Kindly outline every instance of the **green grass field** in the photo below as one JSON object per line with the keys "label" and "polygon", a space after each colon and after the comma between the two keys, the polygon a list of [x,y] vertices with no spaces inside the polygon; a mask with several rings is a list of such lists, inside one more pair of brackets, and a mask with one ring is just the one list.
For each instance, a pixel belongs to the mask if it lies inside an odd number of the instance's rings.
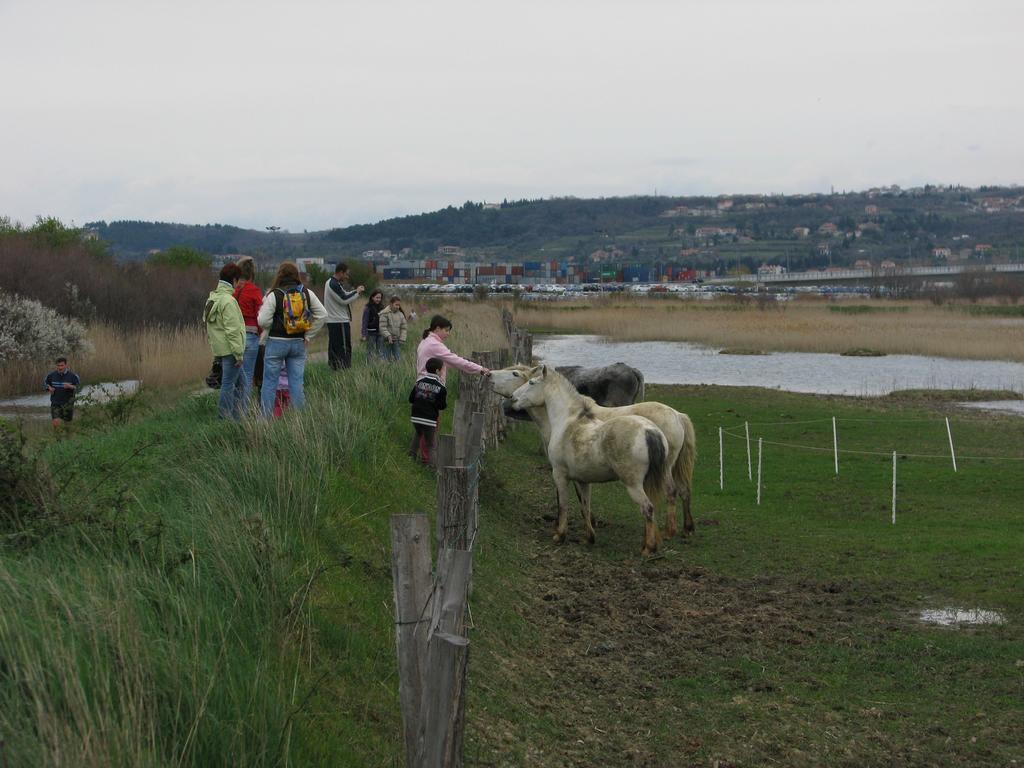
{"label": "green grass field", "polygon": [[[893,398],[867,401],[738,389],[650,387],[649,396],[688,411],[698,428],[700,448],[695,503],[698,531],[691,540],[666,541],[660,558],[642,560],[640,517],[620,487],[596,488],[593,505],[603,522],[593,549],[582,543],[578,515],[570,519],[570,543],[550,544],[551,522],[541,518],[554,505],[533,429],[519,429],[490,462],[482,516],[488,523],[475,592],[476,651],[471,685],[469,763],[503,765],[1010,765],[1024,756],[1024,596],[1020,561],[1024,488],[1024,421],[967,414],[941,401]],[[818,447],[820,451],[764,446],[762,504],[756,505],[756,483],[748,481],[745,440],[726,438],[724,491],[719,489],[717,426],[742,436],[745,420],[767,442]],[[944,628],[920,622],[920,611],[951,606],[996,610],[1006,618],[1002,626]],[[842,454],[839,477],[834,474],[830,417],[838,417],[842,447],[885,455]],[[960,460],[953,474],[943,418],[950,414]],[[898,450],[897,523],[891,524],[892,450]],[[1011,456],[1017,461],[969,460],[969,456]]]}
{"label": "green grass field", "polygon": [[[666,541],[658,558],[640,558],[641,522],[621,487],[596,488],[597,545],[582,544],[574,510],[567,545],[550,543],[552,490],[533,427],[525,424],[485,458],[479,546],[474,579],[466,765],[1011,765],[1024,751],[1024,602],[1020,564],[1024,461],[967,460],[984,454],[1024,458],[1024,421],[962,412],[946,401],[916,398],[863,401],[754,390],[649,387],[649,395],[689,412],[700,432],[693,539]],[[406,460],[408,369],[358,369],[339,377],[316,365],[308,369],[308,408],[271,425],[218,423],[212,396],[161,403],[155,397],[125,424],[96,424],[71,439],[42,446],[59,503],[33,520],[3,519],[0,559],[0,765],[150,766],[189,765],[395,766],[402,764],[390,580],[389,515],[434,507],[434,477]],[[741,429],[746,420],[765,441],[817,446],[822,452],[765,446],[763,503],[757,507],[742,440],[726,443],[726,490],[719,490],[717,428]],[[921,624],[917,612],[950,605],[1000,611],[1005,625],[952,629]],[[897,524],[890,524],[891,457],[843,455],[839,477],[833,473],[830,418],[839,417],[842,448],[900,453]],[[951,415],[961,465],[955,475],[948,459],[917,459],[910,454],[946,454],[945,414]]]}

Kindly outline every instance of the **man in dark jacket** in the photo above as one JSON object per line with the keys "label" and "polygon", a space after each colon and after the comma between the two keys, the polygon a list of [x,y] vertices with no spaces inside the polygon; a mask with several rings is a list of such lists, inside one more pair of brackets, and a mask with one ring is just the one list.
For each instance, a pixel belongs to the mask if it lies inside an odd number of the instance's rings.
{"label": "man in dark jacket", "polygon": [[50,403],[52,424],[55,428],[61,426],[61,422],[71,422],[73,417],[74,401],[80,382],[79,376],[70,370],[65,357],[57,357],[56,362],[56,370],[48,373],[44,380],[44,385],[50,394]]}
{"label": "man in dark jacket", "polygon": [[446,399],[447,391],[438,374],[443,365],[443,361],[432,356],[425,364],[426,373],[418,379],[409,396],[409,401],[412,405],[411,418],[415,431],[408,453],[411,458],[415,459],[419,458],[425,465],[430,463],[430,453],[433,448],[440,414],[446,407]]}

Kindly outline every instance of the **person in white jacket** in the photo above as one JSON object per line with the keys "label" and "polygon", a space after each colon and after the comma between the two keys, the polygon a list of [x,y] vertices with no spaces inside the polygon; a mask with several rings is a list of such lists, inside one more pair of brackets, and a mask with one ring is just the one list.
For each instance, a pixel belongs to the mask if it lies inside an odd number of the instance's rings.
{"label": "person in white jacket", "polygon": [[[320,331],[327,317],[327,311],[316,295],[301,284],[296,264],[284,261],[279,267],[271,288],[264,299],[259,311],[257,322],[268,333],[264,362],[263,381],[261,389],[261,407],[264,416],[269,419],[272,415],[278,380],[282,366],[286,367],[291,408],[302,408],[304,404],[304,375],[307,343]],[[304,330],[291,330],[284,310],[290,294],[299,291],[304,305],[308,310],[309,327]]]}

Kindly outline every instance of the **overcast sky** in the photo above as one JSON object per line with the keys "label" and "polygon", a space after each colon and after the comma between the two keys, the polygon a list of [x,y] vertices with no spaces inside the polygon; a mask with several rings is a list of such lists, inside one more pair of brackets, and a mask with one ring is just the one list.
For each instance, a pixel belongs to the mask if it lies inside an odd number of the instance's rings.
{"label": "overcast sky", "polygon": [[135,219],[320,229],[430,210],[466,201],[526,197],[829,191],[885,185],[1024,183],[1024,82],[1020,44],[1024,13],[1022,0],[508,0],[326,1],[126,0],[0,0],[0,72],[4,74],[0,119],[0,214],[29,224],[40,213],[72,221]]}

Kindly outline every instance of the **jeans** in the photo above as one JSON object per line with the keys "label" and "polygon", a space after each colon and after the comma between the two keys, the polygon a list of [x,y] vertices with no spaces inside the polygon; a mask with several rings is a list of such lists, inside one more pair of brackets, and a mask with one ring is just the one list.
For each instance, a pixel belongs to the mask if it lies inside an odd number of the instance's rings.
{"label": "jeans", "polygon": [[264,417],[268,418],[272,416],[280,371],[282,366],[286,367],[291,408],[300,409],[304,406],[304,374],[306,359],[306,346],[302,339],[287,340],[285,339],[269,338],[266,345],[263,382],[261,389],[261,406]]}
{"label": "jeans", "polygon": [[229,418],[237,420],[239,417],[236,404],[237,396],[236,383],[241,371],[241,366],[236,365],[236,359],[232,354],[218,357],[221,363],[222,371],[220,394],[218,405],[218,415],[222,418]]}
{"label": "jeans", "polygon": [[235,412],[239,418],[247,409],[253,384],[253,378],[259,350],[259,334],[246,332],[246,341],[241,370],[237,379],[236,390]]}
{"label": "jeans", "polygon": [[327,323],[328,337],[328,363],[332,370],[346,369],[351,367],[351,344],[350,323]]}
{"label": "jeans", "polygon": [[392,340],[391,342],[383,341],[381,342],[383,347],[383,356],[385,360],[398,361],[400,358],[401,346],[400,342],[396,340]]}
{"label": "jeans", "polygon": [[383,357],[383,340],[379,333],[375,332],[368,332],[366,339],[366,345],[367,361],[372,362]]}

